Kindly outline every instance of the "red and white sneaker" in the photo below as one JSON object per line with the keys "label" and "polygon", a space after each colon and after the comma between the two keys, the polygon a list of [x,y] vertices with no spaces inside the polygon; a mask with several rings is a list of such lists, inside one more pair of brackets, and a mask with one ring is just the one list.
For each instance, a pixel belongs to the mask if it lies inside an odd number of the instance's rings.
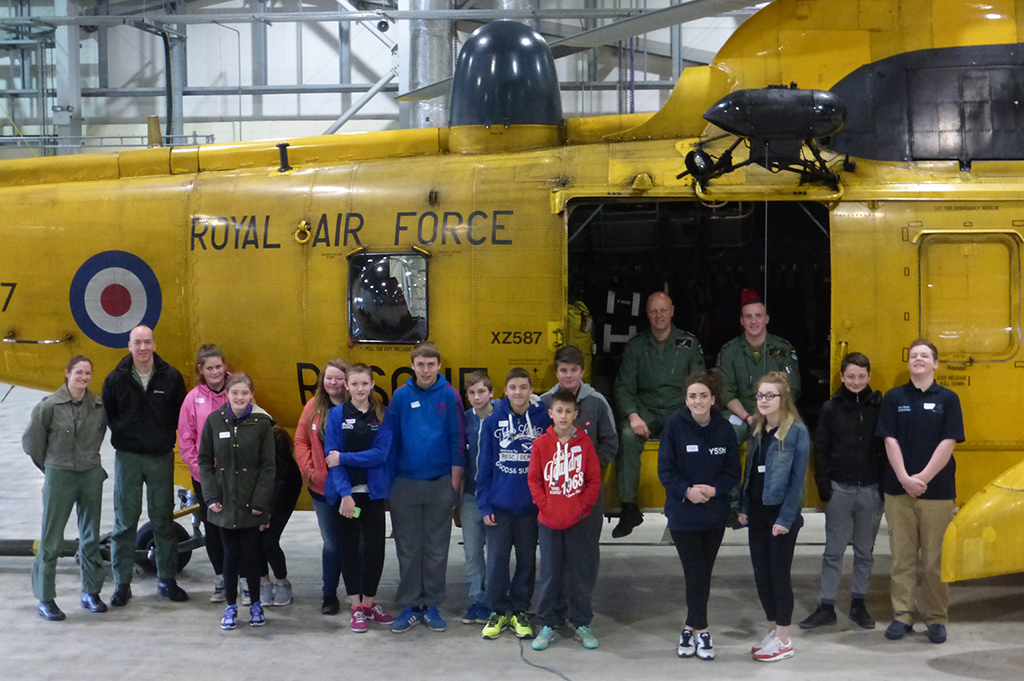
{"label": "red and white sneaker", "polygon": [[373,622],[391,625],[395,620],[395,618],[384,611],[379,604],[375,604],[371,607],[365,607],[364,605],[363,611],[366,619]]}
{"label": "red and white sneaker", "polygon": [[756,654],[766,646],[767,646],[771,639],[775,637],[776,630],[773,629],[768,631],[768,632],[760,642],[751,648],[752,654]]}
{"label": "red and white sneaker", "polygon": [[753,655],[755,660],[763,662],[772,662],[787,659],[793,657],[794,653],[792,642],[783,643],[777,636],[773,636],[770,642]]}
{"label": "red and white sneaker", "polygon": [[351,610],[351,621],[350,626],[351,630],[357,633],[365,633],[368,629],[368,625],[366,621],[366,616],[362,607],[356,607]]}

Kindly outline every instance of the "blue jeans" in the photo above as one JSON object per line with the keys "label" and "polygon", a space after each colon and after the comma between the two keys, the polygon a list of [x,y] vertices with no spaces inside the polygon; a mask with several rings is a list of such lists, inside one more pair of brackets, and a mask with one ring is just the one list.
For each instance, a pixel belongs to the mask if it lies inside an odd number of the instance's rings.
{"label": "blue jeans", "polygon": [[322,562],[323,595],[336,594],[340,581],[342,563],[341,556],[341,549],[342,517],[339,513],[339,505],[331,505],[322,496],[311,494],[313,505],[323,541]]}
{"label": "blue jeans", "polygon": [[485,560],[484,556],[485,536],[484,525],[475,494],[468,493],[463,495],[460,504],[460,510],[465,558],[465,570],[469,585],[468,597],[471,604],[483,601],[484,595]]}
{"label": "blue jeans", "polygon": [[538,618],[543,625],[553,627],[558,625],[562,618],[555,611],[563,591],[569,606],[569,620],[574,628],[589,626],[593,618],[591,575],[597,571],[589,562],[593,552],[594,534],[592,528],[582,521],[564,530],[554,530],[539,523],[540,568]]}

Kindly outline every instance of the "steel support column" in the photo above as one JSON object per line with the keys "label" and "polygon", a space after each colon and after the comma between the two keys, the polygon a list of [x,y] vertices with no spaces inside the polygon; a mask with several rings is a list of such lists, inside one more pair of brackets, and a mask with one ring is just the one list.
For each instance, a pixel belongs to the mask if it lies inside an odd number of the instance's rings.
{"label": "steel support column", "polygon": [[[400,89],[404,91],[421,87],[448,78],[452,75],[454,62],[453,51],[454,28],[451,21],[440,19],[407,22],[408,39],[402,42],[409,47],[401,51]],[[404,103],[400,104],[400,119],[405,127],[418,128],[447,126],[449,97],[445,96],[430,100]],[[399,0],[399,9],[425,11],[453,8],[451,0]]]}
{"label": "steel support column", "polygon": [[[268,53],[267,22],[257,22],[252,25],[251,43],[252,59],[251,65],[252,69],[252,84],[257,86],[268,85]],[[263,115],[262,98],[257,96],[252,99],[252,108],[254,117],[259,117]],[[267,0],[255,0],[255,10],[261,14],[271,12],[271,7]]]}
{"label": "steel support column", "polygon": [[[80,29],[78,25],[60,25],[55,29],[54,70],[54,84],[56,92],[53,102],[52,116],[58,136],[82,136],[80,61]],[[78,0],[54,0],[54,13],[58,16],[76,17],[79,13]],[[61,148],[58,153],[63,154],[75,153],[75,149]],[[42,112],[45,118],[46,112]]]}

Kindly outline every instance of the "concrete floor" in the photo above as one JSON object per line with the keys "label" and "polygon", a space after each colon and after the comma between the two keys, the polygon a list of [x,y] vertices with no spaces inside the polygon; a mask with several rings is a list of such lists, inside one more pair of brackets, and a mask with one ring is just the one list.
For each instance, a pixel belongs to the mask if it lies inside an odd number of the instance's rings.
{"label": "concrete floor", "polygon": [[[292,605],[269,609],[267,626],[256,630],[243,625],[231,633],[218,629],[223,607],[207,602],[213,573],[203,550],[196,553],[178,581],[194,598],[178,605],[156,597],[154,576],[138,574],[133,585],[135,596],[128,606],[97,615],[77,607],[80,584],[77,564],[70,558],[59,561],[56,602],[69,614],[66,622],[50,623],[38,618],[30,584],[31,557],[0,557],[1,679],[291,679],[349,678],[361,672],[368,678],[451,679],[662,679],[698,674],[727,679],[930,679],[953,678],[1005,680],[1019,677],[1023,666],[1024,578],[1019,575],[953,586],[949,642],[935,647],[920,632],[898,643],[885,640],[882,632],[891,614],[887,590],[888,544],[882,532],[869,606],[881,627],[863,632],[845,619],[823,631],[795,633],[796,657],[773,665],[753,662],[748,648],[763,636],[763,616],[754,589],[744,533],[728,531],[717,565],[709,610],[717,657],[712,663],[676,658],[675,648],[685,612],[682,573],[673,546],[661,543],[665,519],[654,514],[626,541],[612,540],[606,524],[593,627],[601,648],[587,652],[571,639],[559,640],[546,652],[536,652],[506,633],[496,641],[480,640],[480,627],[458,622],[466,601],[460,530],[454,529],[448,575],[449,595],[443,609],[450,628],[439,635],[419,626],[399,637],[376,627],[363,636],[349,632],[347,618],[320,615],[320,539],[313,513],[295,513],[282,539],[296,596]],[[0,539],[35,539],[40,529],[42,477],[21,449],[20,438],[32,407],[44,394],[16,387],[0,405]],[[821,514],[808,514],[793,568],[798,620],[814,608],[824,522]],[[380,598],[391,609],[397,582],[397,562],[390,542]],[[106,482],[103,531],[112,528],[112,482]],[[104,449],[104,466],[113,471],[113,452]],[[65,536],[77,537],[73,517]],[[113,585],[106,583],[102,597],[108,601]],[[0,385],[0,398],[10,386]]]}

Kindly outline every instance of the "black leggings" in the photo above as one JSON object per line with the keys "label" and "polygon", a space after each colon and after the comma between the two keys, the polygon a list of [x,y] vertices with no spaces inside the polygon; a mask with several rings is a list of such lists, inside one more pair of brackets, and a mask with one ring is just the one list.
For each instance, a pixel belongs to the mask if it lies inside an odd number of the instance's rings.
{"label": "black leggings", "polygon": [[360,517],[347,518],[341,517],[341,568],[347,595],[352,596],[362,595],[375,598],[384,565],[386,532],[385,511],[386,500],[371,500],[368,493],[354,493],[353,497],[357,507],[361,509]]}
{"label": "black leggings", "polygon": [[752,505],[748,519],[748,542],[758,595],[768,621],[773,621],[779,626],[791,626],[794,606],[794,597],[791,580],[791,569],[797,537],[804,520],[799,515],[788,533],[777,536],[772,536],[772,527],[777,518],[777,508]]}
{"label": "black leggings", "polygon": [[709,598],[712,572],[724,535],[724,527],[701,531],[671,531],[671,535],[683,568],[686,587],[686,595],[687,611],[686,626],[698,631],[708,629],[707,606]]}
{"label": "black leggings", "polygon": [[265,577],[269,576],[269,571],[272,567],[276,579],[280,581],[287,578],[286,557],[280,545],[280,539],[292,513],[292,508],[287,510],[276,510],[272,512],[269,526],[260,533],[260,550],[259,554],[260,576]]}
{"label": "black leggings", "polygon": [[224,552],[219,528],[208,521],[207,516],[207,506],[204,499],[200,482],[192,479],[193,487],[199,508],[197,514],[203,525],[205,538],[205,544],[209,558],[216,575],[221,575],[223,571]]}
{"label": "black leggings", "polygon": [[260,579],[258,565],[260,538],[260,531],[258,527],[250,527],[235,529],[219,528],[224,551],[223,573],[225,582],[226,605],[236,605],[238,580],[241,576],[247,580],[252,601],[258,601],[260,592]]}

